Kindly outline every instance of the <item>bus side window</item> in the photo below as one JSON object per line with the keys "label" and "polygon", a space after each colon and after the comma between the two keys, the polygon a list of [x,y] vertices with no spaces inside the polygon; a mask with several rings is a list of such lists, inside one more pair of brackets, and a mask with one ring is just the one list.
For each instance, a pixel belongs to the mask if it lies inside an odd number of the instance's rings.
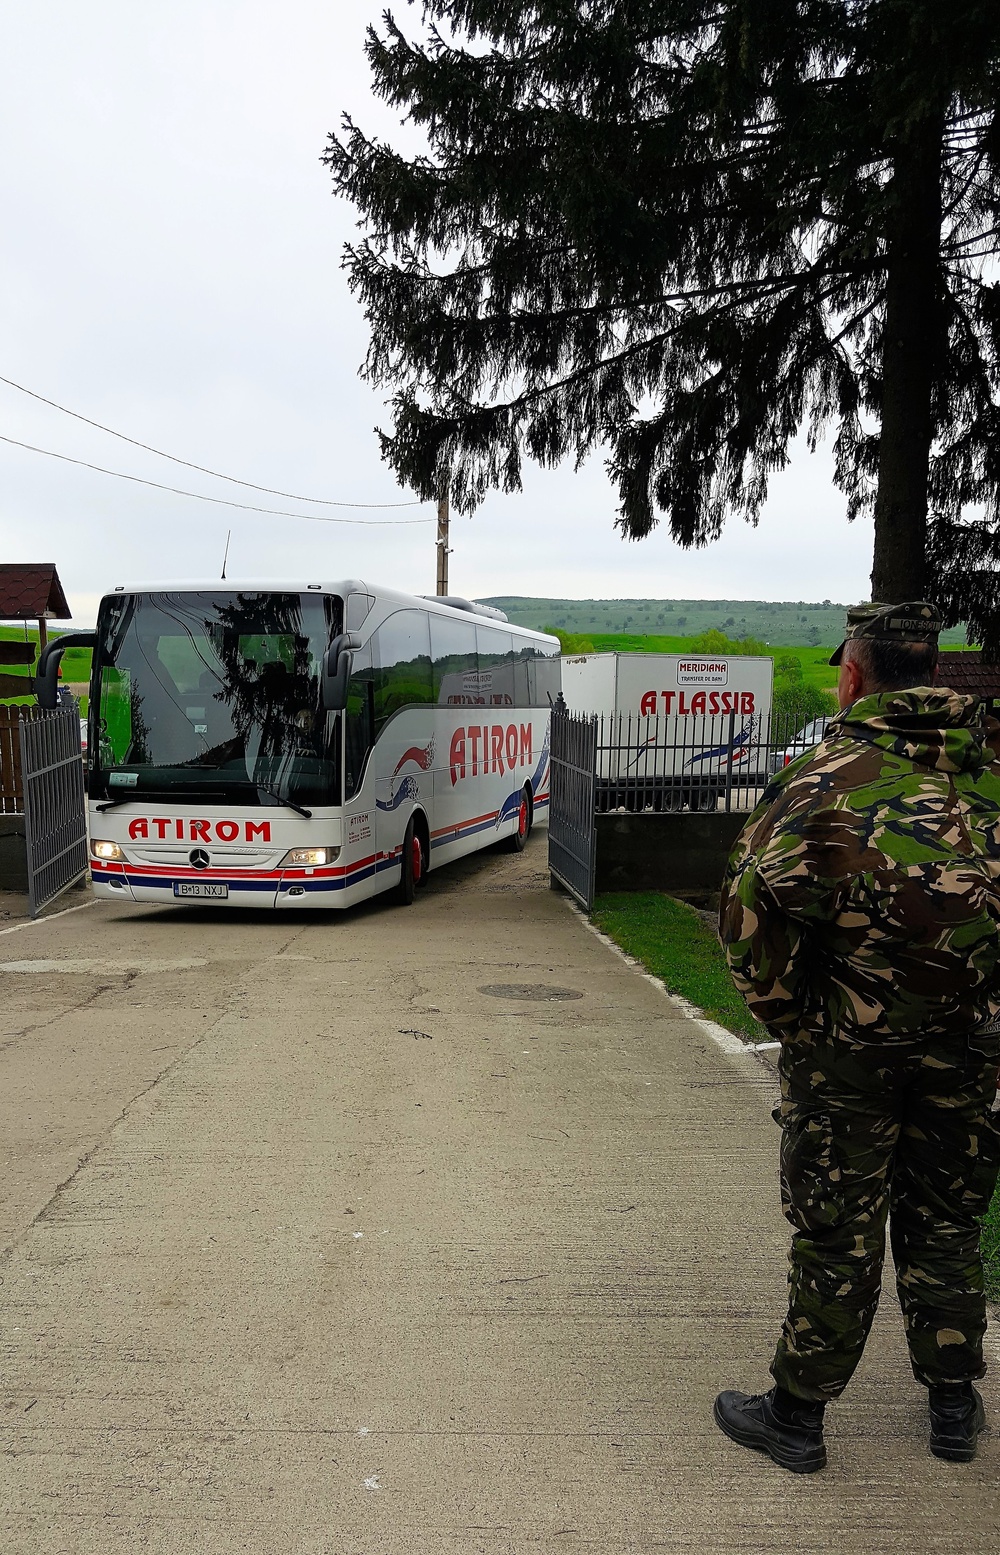
{"label": "bus side window", "polygon": [[531,707],[530,685],[531,671],[535,655],[535,648],[533,643],[522,644],[515,636],[514,643],[513,680],[514,684],[514,706],[520,708]]}
{"label": "bus side window", "polygon": [[485,706],[510,707],[515,705],[514,693],[513,646],[512,633],[477,623],[476,628],[479,663],[479,672],[481,700]]}
{"label": "bus side window", "polygon": [[544,708],[555,703],[561,687],[561,678],[560,649],[557,643],[551,646],[541,643],[534,644],[535,656],[529,667],[529,688],[532,705]]}
{"label": "bus side window", "polygon": [[433,700],[440,706],[457,706],[476,705],[479,697],[478,664],[475,623],[471,621],[460,620],[434,613],[430,617],[431,640],[433,659]]}
{"label": "bus side window", "polygon": [[361,785],[367,758],[374,740],[374,690],[371,640],[354,653],[347,703],[343,718],[345,757],[345,799],[352,799]]}
{"label": "bus side window", "polygon": [[378,627],[375,679],[375,724],[377,733],[395,712],[405,707],[429,703],[433,700],[428,615],[421,610],[400,610],[389,617]]}

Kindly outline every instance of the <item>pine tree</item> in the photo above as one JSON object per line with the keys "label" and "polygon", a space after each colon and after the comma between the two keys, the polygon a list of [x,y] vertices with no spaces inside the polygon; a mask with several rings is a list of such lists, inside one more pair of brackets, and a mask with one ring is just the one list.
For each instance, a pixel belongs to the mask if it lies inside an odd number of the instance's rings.
{"label": "pine tree", "polygon": [[365,234],[345,255],[350,281],[372,327],[367,376],[393,391],[393,428],[382,435],[383,454],[402,482],[430,499],[447,479],[456,508],[470,512],[489,488],[519,489],[523,456],[548,465],[603,449],[620,497],[618,524],[629,538],[644,537],[662,517],[682,546],[707,544],[732,513],[754,521],[798,431],[813,445],[832,426],[836,475],[849,518],[875,516],[873,598],[893,601],[933,594],[986,643],[1000,650],[1000,287],[989,276],[1000,224],[1000,3],[986,0],[424,0],[422,35],[411,40],[388,14],[366,42],[376,92],[422,130],[427,151],[409,158],[347,121],[325,153],[337,190],[356,204]]}

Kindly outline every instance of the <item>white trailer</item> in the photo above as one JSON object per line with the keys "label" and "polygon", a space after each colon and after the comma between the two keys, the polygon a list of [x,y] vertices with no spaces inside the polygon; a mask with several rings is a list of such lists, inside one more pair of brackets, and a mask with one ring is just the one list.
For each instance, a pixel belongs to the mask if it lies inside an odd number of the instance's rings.
{"label": "white trailer", "polygon": [[713,809],[726,789],[763,787],[767,780],[767,743],[772,702],[773,662],[770,657],[732,656],[720,657],[631,653],[599,653],[562,658],[562,690],[569,712],[599,716],[597,787],[597,808]]}

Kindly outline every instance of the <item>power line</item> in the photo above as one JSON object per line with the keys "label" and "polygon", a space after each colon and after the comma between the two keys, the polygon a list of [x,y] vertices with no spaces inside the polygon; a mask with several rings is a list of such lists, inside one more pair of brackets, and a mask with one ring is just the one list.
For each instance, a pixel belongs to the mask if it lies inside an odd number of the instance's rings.
{"label": "power line", "polygon": [[14,439],[0,433],[0,441],[58,460],[134,483],[208,503],[257,513],[291,517],[310,521],[352,525],[376,526],[428,524],[436,521],[433,517],[405,520],[363,520],[267,508],[214,497],[174,487],[103,467]]}
{"label": "power line", "polygon": [[285,492],[226,475],[170,454],[130,437],[66,407],[0,374],[1,382],[62,413],[141,449],[198,472],[263,493],[299,501],[306,501],[320,505],[356,508],[393,508],[422,505],[418,500],[401,503],[355,503],[316,498]]}

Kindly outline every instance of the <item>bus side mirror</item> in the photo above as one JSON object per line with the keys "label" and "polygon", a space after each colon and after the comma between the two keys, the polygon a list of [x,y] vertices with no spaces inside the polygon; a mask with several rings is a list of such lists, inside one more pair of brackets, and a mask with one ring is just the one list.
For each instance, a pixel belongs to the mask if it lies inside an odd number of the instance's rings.
{"label": "bus side mirror", "polygon": [[51,710],[58,706],[58,682],[59,666],[64,650],[69,647],[95,647],[97,640],[96,631],[65,634],[47,644],[40,654],[33,687],[36,698],[41,707]]}
{"label": "bus side mirror", "polygon": [[324,660],[322,682],[322,698],[324,708],[328,711],[342,711],[347,705],[348,684],[352,663],[353,650],[360,648],[360,637],[355,633],[342,633],[332,640],[327,650]]}

